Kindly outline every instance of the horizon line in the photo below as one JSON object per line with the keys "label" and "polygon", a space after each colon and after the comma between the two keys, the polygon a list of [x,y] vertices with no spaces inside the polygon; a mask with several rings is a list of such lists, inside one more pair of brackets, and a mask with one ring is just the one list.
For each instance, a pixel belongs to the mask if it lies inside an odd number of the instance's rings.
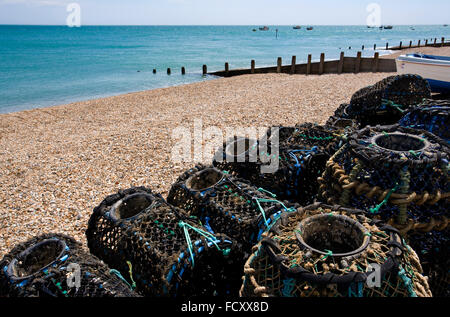
{"label": "horizon line", "polygon": [[[83,24],[80,26],[260,26],[264,24]],[[298,25],[303,26],[369,26],[366,24],[303,24],[265,24],[267,26],[294,26]],[[12,24],[6,23],[0,23],[0,26],[68,26],[65,24],[21,24],[17,23]],[[442,26],[447,24],[442,24],[383,24],[379,26],[386,26],[390,25],[395,26]],[[373,27],[376,28],[377,26]]]}

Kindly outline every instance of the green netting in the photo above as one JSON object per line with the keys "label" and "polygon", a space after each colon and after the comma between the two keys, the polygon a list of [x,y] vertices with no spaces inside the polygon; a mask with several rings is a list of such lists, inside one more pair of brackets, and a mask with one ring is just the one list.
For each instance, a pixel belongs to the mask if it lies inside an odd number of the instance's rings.
{"label": "green netting", "polygon": [[192,296],[217,296],[236,295],[239,285],[243,254],[233,240],[222,234],[210,234],[197,219],[188,217],[183,211],[170,205],[160,195],[154,194],[148,187],[131,188],[108,197],[95,209],[86,232],[89,249],[113,268],[117,270],[131,283],[135,282],[136,290],[147,296],[164,296],[188,298]]}
{"label": "green netting", "polygon": [[59,234],[45,234],[18,245],[9,253],[3,259],[0,263],[0,296],[19,297],[138,297],[121,278],[115,274],[102,262],[94,256],[85,252],[80,244],[70,237]]}
{"label": "green netting", "polygon": [[[421,268],[416,254],[401,238],[396,229],[365,217],[363,211],[348,209],[337,206],[332,207],[322,204],[316,204],[300,209],[295,213],[282,215],[262,241],[255,247],[244,268],[245,274],[240,296],[310,297],[398,297],[432,296],[426,280],[420,273]],[[370,269],[377,265],[379,269],[379,284]],[[374,283],[369,285],[368,280]]]}

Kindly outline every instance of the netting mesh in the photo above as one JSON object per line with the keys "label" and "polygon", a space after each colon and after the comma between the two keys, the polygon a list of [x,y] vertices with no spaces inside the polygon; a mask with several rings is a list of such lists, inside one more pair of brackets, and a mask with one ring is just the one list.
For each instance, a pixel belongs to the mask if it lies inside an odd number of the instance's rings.
{"label": "netting mesh", "polygon": [[135,283],[136,290],[147,296],[181,297],[186,298],[193,296],[217,296],[236,295],[239,284],[243,256],[234,242],[223,234],[211,234],[195,219],[189,218],[183,211],[168,204],[160,195],[155,194],[149,189],[140,187],[125,190],[107,198],[96,208],[90,220],[87,235],[89,249],[113,268],[118,270],[130,283]]}
{"label": "netting mesh", "polygon": [[254,187],[244,180],[233,177],[215,168],[200,165],[185,172],[172,187],[167,198],[169,203],[184,209],[191,215],[198,217],[211,233],[222,232],[235,239],[244,246],[245,250],[249,250],[259,239],[261,235],[270,225],[270,216],[292,209],[293,205],[276,199],[273,194],[263,189]]}
{"label": "netting mesh", "polygon": [[[275,224],[263,240],[255,247],[244,268],[245,274],[240,296],[312,297],[395,297],[432,296],[426,280],[420,273],[421,268],[417,255],[401,238],[395,228],[384,225],[379,221],[371,221],[363,215],[363,211],[347,209],[337,206],[333,207],[321,204],[315,204],[298,210],[294,213],[286,213]],[[368,270],[377,264],[379,268],[379,284],[370,285],[367,281],[372,278]]]}
{"label": "netting mesh", "polygon": [[440,231],[435,230],[424,233],[414,232],[408,235],[408,243],[418,253],[424,273],[428,277],[429,285],[434,297],[450,297],[450,238],[449,229]]}
{"label": "netting mesh", "polygon": [[395,125],[374,128],[368,127],[349,136],[348,141],[329,161],[323,176],[319,178],[320,185],[320,199],[325,202],[366,210],[371,215],[376,216],[398,227],[404,233],[412,229],[424,231],[430,231],[434,228],[445,229],[448,223],[450,191],[449,174],[449,147],[440,139],[429,132],[405,128]]}
{"label": "netting mesh", "polygon": [[450,100],[434,100],[428,99],[412,109],[401,119],[399,123],[401,126],[425,130],[436,135],[450,143]]}
{"label": "netting mesh", "polygon": [[[110,271],[108,267],[96,257],[83,251],[81,245],[71,237],[59,234],[44,234],[19,245],[6,255],[0,263],[0,296],[21,297],[133,297],[137,296],[124,281]],[[75,263],[79,268],[72,267]],[[76,275],[79,271],[79,279]]]}
{"label": "netting mesh", "polygon": [[[309,122],[295,127],[271,127],[259,143],[267,144],[267,151],[260,151],[258,160],[254,162],[247,160],[240,162],[236,160],[231,162],[226,160],[226,151],[218,153],[224,160],[212,162],[214,166],[229,173],[234,176],[248,180],[254,185],[265,189],[275,194],[279,199],[304,204],[312,203],[316,197],[318,189],[317,177],[321,175],[330,156],[335,153],[342,143],[343,130],[328,126],[320,126]],[[265,156],[278,159],[278,168],[273,173],[263,173],[260,168],[266,161],[259,159]],[[278,128],[279,143],[275,144],[272,133],[273,128]],[[258,142],[252,142],[252,149],[258,150]],[[278,153],[278,158],[275,158],[274,153]]]}
{"label": "netting mesh", "polygon": [[419,104],[426,98],[431,98],[431,92],[427,81],[417,75],[399,75],[386,78],[372,86],[366,87],[356,92],[352,97],[349,105],[343,104],[336,111],[335,116],[340,118],[355,119],[361,127],[369,125],[374,126],[380,124],[384,125],[397,123],[401,118],[404,112],[410,108],[410,106]]}

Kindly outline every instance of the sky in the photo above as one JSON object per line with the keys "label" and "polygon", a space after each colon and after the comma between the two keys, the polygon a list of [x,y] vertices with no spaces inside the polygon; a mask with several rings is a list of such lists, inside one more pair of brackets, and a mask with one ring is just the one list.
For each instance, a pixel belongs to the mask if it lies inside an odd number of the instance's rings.
{"label": "sky", "polygon": [[68,14],[67,5],[74,2],[79,4],[81,11],[81,25],[298,25],[365,25],[370,12],[367,12],[367,6],[372,3],[377,3],[380,7],[381,24],[389,25],[414,24],[450,24],[450,0],[339,0],[185,0],[6,0],[0,0],[0,24],[65,25]]}

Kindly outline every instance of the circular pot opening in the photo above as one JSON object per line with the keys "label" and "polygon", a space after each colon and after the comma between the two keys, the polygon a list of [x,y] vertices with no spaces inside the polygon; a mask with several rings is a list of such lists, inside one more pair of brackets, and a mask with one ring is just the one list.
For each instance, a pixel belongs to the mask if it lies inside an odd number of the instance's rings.
{"label": "circular pot opening", "polygon": [[349,217],[341,215],[336,215],[324,214],[310,217],[303,220],[299,225],[296,234],[298,240],[304,247],[320,254],[327,255],[331,251],[333,257],[346,257],[361,253],[368,246],[370,239],[367,233],[367,229],[358,222]]}
{"label": "circular pot opening", "polygon": [[409,134],[395,133],[389,133],[375,136],[372,143],[373,143],[379,147],[391,151],[400,152],[419,151],[424,150],[427,146],[427,141],[424,140],[414,135]]}
{"label": "circular pot opening", "polygon": [[55,239],[49,239],[38,243],[30,247],[24,251],[16,258],[11,261],[7,270],[10,277],[14,280],[21,280],[26,279],[36,274],[54,263],[63,255],[66,245],[63,241]]}
{"label": "circular pot opening", "polygon": [[111,209],[110,214],[111,217],[116,220],[124,220],[132,218],[136,216],[142,212],[146,209],[151,205],[153,201],[152,197],[148,194],[144,193],[135,193],[115,203]]}
{"label": "circular pot opening", "polygon": [[246,138],[241,138],[229,143],[226,147],[225,152],[227,157],[238,157],[243,156],[247,154],[257,145],[257,141],[255,140],[250,139]]}
{"label": "circular pot opening", "polygon": [[224,177],[224,174],[218,170],[213,168],[208,168],[197,173],[192,176],[187,180],[186,185],[189,189],[196,191],[202,191],[212,187],[219,183]]}

